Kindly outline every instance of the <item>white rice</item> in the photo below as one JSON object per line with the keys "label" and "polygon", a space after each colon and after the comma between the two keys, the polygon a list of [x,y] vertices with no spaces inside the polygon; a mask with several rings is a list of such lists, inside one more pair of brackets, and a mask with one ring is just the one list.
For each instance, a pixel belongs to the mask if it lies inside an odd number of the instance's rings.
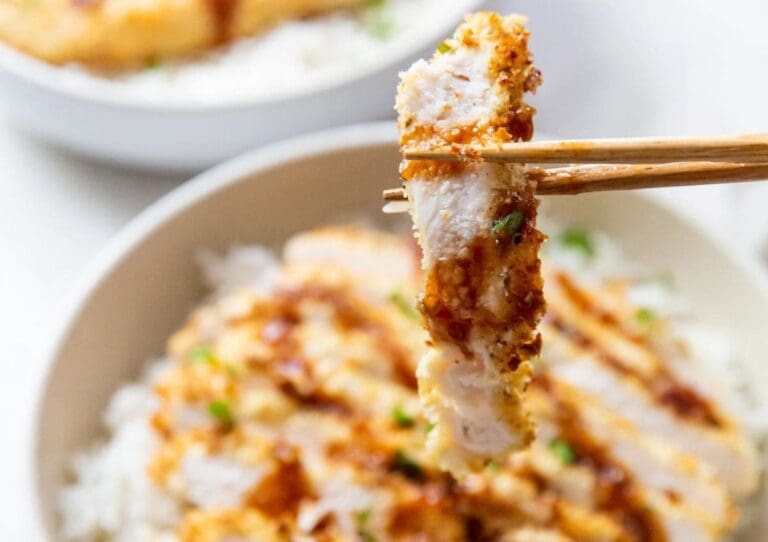
{"label": "white rice", "polygon": [[[73,482],[60,492],[61,538],[74,542],[175,542],[174,528],[180,520],[184,505],[191,500],[203,509],[239,502],[239,496],[261,475],[259,469],[246,468],[224,459],[187,456],[178,481],[167,490],[153,486],[146,473],[146,467],[158,443],[148,420],[157,404],[151,385],[168,367],[167,360],[153,363],[139,381],[122,387],[113,397],[104,415],[105,438],[86,451],[75,456],[72,462]],[[582,281],[593,282],[613,276],[648,277],[639,281],[632,294],[639,306],[647,307],[671,319],[678,333],[689,340],[696,358],[706,363],[728,389],[727,404],[732,412],[740,416],[756,440],[767,433],[768,412],[747,390],[744,373],[738,370],[738,360],[729,342],[714,330],[693,322],[668,281],[659,281],[654,271],[626,261],[617,245],[603,234],[593,232],[591,236],[596,254],[590,258],[558,245],[556,232],[546,249],[545,258],[569,269]],[[222,259],[207,253],[200,257],[205,276],[215,293],[227,292],[239,286],[266,288],[276,276],[276,260],[266,250],[256,247],[242,247],[232,250]],[[301,512],[301,523],[311,524],[320,512],[308,509]],[[353,492],[356,500],[367,500]]]}
{"label": "white rice", "polygon": [[92,84],[95,78],[99,84],[107,84],[113,94],[154,101],[172,100],[176,103],[206,104],[243,99],[280,98],[323,86],[348,77],[380,61],[381,57],[419,37],[424,31],[424,20],[439,26],[443,19],[456,16],[456,9],[446,8],[442,0],[387,0],[382,4],[351,12],[337,12],[310,19],[285,22],[266,32],[251,38],[239,40],[232,44],[192,59],[176,61],[158,61],[154,67],[111,76],[94,74],[77,65],[68,66],[61,74],[72,84]]}
{"label": "white rice", "polygon": [[159,404],[152,391],[152,384],[168,364],[164,361],[153,363],[138,383],[126,385],[115,393],[103,417],[107,438],[87,451],[76,455],[71,463],[75,482],[60,493],[59,506],[62,519],[61,532],[62,539],[76,541],[99,541],[105,539],[117,542],[170,542],[175,540],[174,527],[180,519],[181,503],[152,484],[146,473],[147,464],[160,441],[149,424],[149,418]]}

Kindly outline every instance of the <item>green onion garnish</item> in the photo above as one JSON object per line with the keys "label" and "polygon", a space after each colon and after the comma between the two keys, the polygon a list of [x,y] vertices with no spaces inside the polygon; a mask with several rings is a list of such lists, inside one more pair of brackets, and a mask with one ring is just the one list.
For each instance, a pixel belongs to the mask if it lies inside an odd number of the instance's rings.
{"label": "green onion garnish", "polygon": [[594,256],[595,251],[592,239],[588,231],[576,228],[570,228],[561,233],[558,238],[559,243],[565,248],[579,252],[588,257]]}
{"label": "green onion garnish", "polygon": [[413,427],[415,424],[415,419],[411,415],[407,413],[401,405],[396,405],[392,411],[392,416],[395,423],[398,427],[407,428]]}
{"label": "green onion garnish", "polygon": [[358,525],[362,526],[366,524],[369,519],[372,512],[370,508],[366,508],[356,512],[355,517]]}
{"label": "green onion garnish", "polygon": [[395,291],[390,294],[388,298],[390,302],[394,304],[404,315],[412,319],[418,319],[418,312],[411,302],[409,302],[403,294],[399,292]]}
{"label": "green onion garnish", "polygon": [[657,273],[653,279],[654,280],[661,285],[669,289],[675,289],[675,277],[672,271],[668,270],[664,270]]}
{"label": "green onion garnish", "polygon": [[147,58],[145,62],[145,69],[151,70],[156,69],[162,66],[163,62],[161,58],[157,56],[152,56]]}
{"label": "green onion garnish", "polygon": [[510,236],[511,236],[518,232],[523,222],[523,214],[519,211],[514,211],[495,221],[491,229],[494,234],[498,235],[503,232]]}
{"label": "green onion garnish", "polygon": [[224,428],[229,429],[233,427],[236,422],[229,403],[224,400],[216,400],[209,403],[208,408],[208,413]]}
{"label": "green onion garnish", "polygon": [[564,440],[555,438],[549,442],[549,448],[552,453],[560,459],[563,464],[572,464],[576,459],[576,454],[569,444]]}
{"label": "green onion garnish", "polygon": [[398,472],[407,478],[416,481],[423,481],[424,477],[424,473],[423,470],[419,464],[402,451],[398,450],[395,454],[392,461],[391,468],[393,471]]}
{"label": "green onion garnish", "polygon": [[443,54],[445,54],[452,51],[454,49],[453,48],[447,41],[443,41],[438,45],[437,49],[438,53]]}
{"label": "green onion garnish", "polygon": [[357,534],[363,542],[375,542],[376,540],[375,536],[368,530],[367,525],[371,515],[371,509],[368,508],[356,511],[355,516],[357,527]]}
{"label": "green onion garnish", "polygon": [[382,41],[388,39],[394,34],[395,26],[392,17],[382,9],[384,1],[378,1],[369,3],[370,10],[366,12],[364,21],[366,31],[373,37]]}
{"label": "green onion garnish", "polygon": [[216,357],[212,349],[207,346],[202,345],[197,347],[190,351],[187,357],[188,363],[192,364],[203,363],[213,364],[216,363]]}
{"label": "green onion garnish", "polygon": [[657,320],[657,316],[651,309],[645,308],[639,308],[635,313],[634,317],[636,322],[643,327],[649,327]]}

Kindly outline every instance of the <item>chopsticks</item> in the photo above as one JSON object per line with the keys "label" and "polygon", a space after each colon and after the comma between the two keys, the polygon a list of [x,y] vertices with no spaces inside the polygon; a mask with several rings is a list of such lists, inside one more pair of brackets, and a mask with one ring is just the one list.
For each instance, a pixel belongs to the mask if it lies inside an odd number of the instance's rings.
{"label": "chopsticks", "polygon": [[[552,141],[507,144],[487,148],[467,147],[459,154],[454,150],[440,148],[427,150],[404,149],[403,156],[408,159],[456,161],[467,160],[471,157],[494,162],[524,162],[553,164],[572,163],[592,164],[552,168],[528,168],[527,173],[537,180],[537,195],[571,195],[589,192],[739,182],[768,179],[768,134],[736,137],[682,138],[661,139],[653,138]],[[390,202],[407,201],[404,189],[384,190],[384,200]],[[406,209],[401,205],[390,208],[390,212],[399,212]]]}
{"label": "chopsticks", "polygon": [[[768,163],[758,164],[742,164],[711,162],[690,162],[652,165],[623,165],[566,167],[549,169],[533,168],[528,172],[538,178],[536,194],[541,195],[572,195],[590,192],[710,184],[741,182],[768,178]],[[384,201],[403,201],[407,199],[403,188],[383,190]]]}
{"label": "chopsticks", "polygon": [[[464,148],[464,154],[493,162],[563,163],[618,163],[627,164],[701,161],[705,162],[768,163],[768,135],[763,134],[737,136],[688,138],[628,138],[507,143],[485,148],[471,145]],[[457,161],[463,158],[448,146],[439,148],[423,150],[406,148],[403,153],[404,158],[411,160],[440,160]]]}

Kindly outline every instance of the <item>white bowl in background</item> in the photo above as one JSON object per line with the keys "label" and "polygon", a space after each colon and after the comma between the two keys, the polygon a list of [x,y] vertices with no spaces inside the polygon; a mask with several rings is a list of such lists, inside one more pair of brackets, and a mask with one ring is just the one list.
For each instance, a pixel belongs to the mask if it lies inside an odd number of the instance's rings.
{"label": "white bowl in background", "polygon": [[[138,374],[146,361],[162,353],[166,339],[204,295],[194,258],[200,248],[222,249],[236,243],[258,243],[278,248],[290,234],[320,224],[364,217],[385,227],[408,227],[407,215],[386,216],[381,213],[380,191],[397,183],[398,154],[394,127],[388,123],[347,128],[291,140],[253,152],[199,176],[158,201],[118,235],[91,268],[72,303],[50,357],[46,381],[41,384],[31,460],[31,481],[36,488],[39,523],[53,541],[56,495],[71,455],[91,442],[100,430],[100,417],[112,392]],[[768,284],[755,264],[647,196],[639,193],[608,193],[569,197],[549,197],[543,205],[547,212],[569,222],[605,230],[618,240],[630,257],[676,273],[681,291],[704,322],[716,326],[732,340],[757,389],[768,389],[768,371],[764,370],[768,351]],[[742,540],[756,542],[768,537],[768,514],[762,513],[763,523]],[[764,495],[761,510],[767,510],[768,499]]]}
{"label": "white bowl in background", "polygon": [[330,127],[391,117],[398,72],[420,57],[430,54],[438,42],[451,32],[461,17],[481,5],[481,0],[454,0],[444,4],[439,11],[423,23],[423,32],[411,32],[382,52],[379,58],[344,78],[275,99],[255,98],[251,100],[235,99],[200,105],[136,96],[116,95],[113,88],[95,77],[68,77],[63,68],[52,66],[0,44],[0,108],[17,124],[39,137],[76,153],[110,163],[162,171],[197,171],[265,143]]}

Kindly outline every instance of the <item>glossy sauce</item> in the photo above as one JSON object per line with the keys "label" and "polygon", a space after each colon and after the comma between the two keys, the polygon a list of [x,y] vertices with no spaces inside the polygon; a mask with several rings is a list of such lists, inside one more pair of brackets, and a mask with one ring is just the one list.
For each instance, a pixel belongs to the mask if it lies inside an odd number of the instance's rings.
{"label": "glossy sauce", "polygon": [[[662,359],[657,363],[651,375],[642,374],[632,369],[630,365],[613,356],[603,349],[599,343],[592,340],[581,332],[578,327],[570,324],[558,316],[553,309],[547,316],[547,321],[577,345],[598,355],[599,358],[621,372],[638,378],[657,401],[671,410],[681,418],[715,428],[722,427],[722,422],[712,403],[686,384],[681,382],[666,368],[668,364]],[[558,273],[555,277],[562,293],[570,299],[585,314],[614,329],[627,339],[643,347],[654,355],[658,355],[645,337],[626,329],[618,316],[602,308],[590,298],[588,294],[577,286],[563,273]]]}
{"label": "glossy sauce", "polygon": [[614,518],[622,526],[633,541],[642,542],[664,542],[666,538],[654,515],[640,499],[635,488],[635,482],[629,472],[622,466],[614,461],[605,447],[591,438],[590,433],[581,425],[578,412],[566,402],[562,401],[546,375],[539,375],[533,380],[533,385],[546,392],[555,405],[560,436],[575,453],[575,464],[586,467],[593,471],[597,480],[596,495],[596,507]]}
{"label": "glossy sauce", "polygon": [[212,22],[214,26],[214,40],[216,44],[221,44],[231,40],[231,32],[232,20],[238,6],[238,0],[203,0],[205,3],[211,15]]}

